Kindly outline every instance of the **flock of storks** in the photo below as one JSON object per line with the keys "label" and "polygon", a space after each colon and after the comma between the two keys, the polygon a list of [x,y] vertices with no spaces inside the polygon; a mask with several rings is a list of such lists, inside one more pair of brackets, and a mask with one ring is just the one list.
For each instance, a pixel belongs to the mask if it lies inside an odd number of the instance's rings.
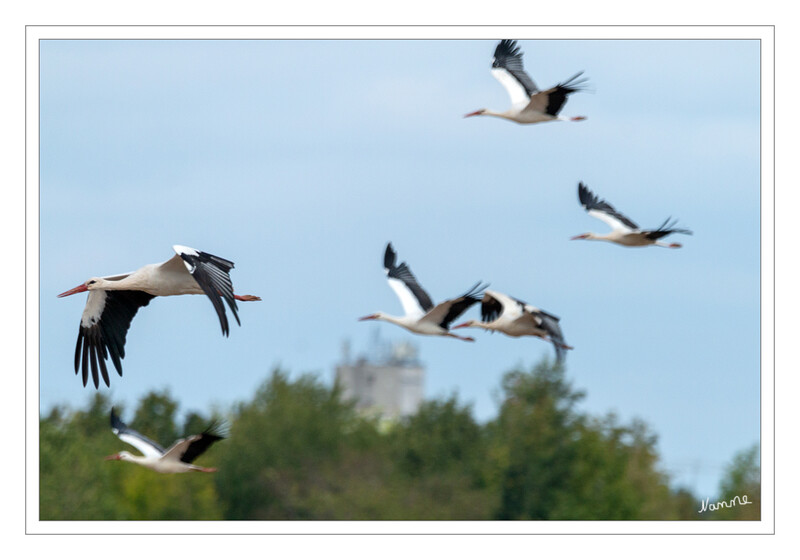
{"label": "flock of storks", "polygon": [[[226,304],[239,324],[237,301],[260,301],[258,296],[234,294],[229,273],[234,262],[200,251],[175,244],[175,256],[163,263],[147,265],[131,273],[93,278],[57,297],[88,291],[87,302],[81,319],[74,359],[75,373],[81,372],[84,387],[90,375],[96,389],[101,376],[106,386],[110,385],[106,360],[110,359],[121,377],[127,331],[138,309],[149,304],[153,297],[204,293],[211,301],[219,319],[223,335],[229,336],[229,324],[225,309]],[[381,320],[391,322],[417,334],[445,336],[467,341],[475,340],[450,332],[455,329],[474,327],[501,332],[512,337],[533,336],[553,343],[558,361],[570,347],[565,341],[556,316],[502,293],[486,289],[488,285],[476,284],[462,295],[435,305],[405,262],[398,265],[395,251],[390,242],[385,249],[384,266],[388,282],[399,298],[406,315],[399,317],[378,313],[365,316],[359,320]],[[581,73],[545,91],[540,91],[523,68],[521,53],[514,40],[501,40],[495,50],[491,73],[507,89],[512,107],[503,113],[482,109],[464,116],[494,116],[525,124],[562,120],[579,121],[586,117],[560,117],[559,113],[570,94],[581,90],[585,80],[580,80]],[[192,465],[193,460],[222,437],[217,426],[211,426],[201,434],[178,440],[167,450],[126,426],[111,409],[112,431],[123,441],[139,449],[143,455],[137,456],[124,451],[106,458],[134,462],[162,473],[197,471],[210,472],[216,470]],[[603,240],[630,247],[655,246],[678,248],[681,244],[661,242],[662,238],[674,233],[691,234],[690,230],[678,228],[668,219],[656,229],[643,229],[594,194],[581,182],[578,186],[579,203],[589,214],[606,222],[613,229],[607,234],[584,233],[571,239]],[[481,320],[472,319],[451,327],[452,323],[478,301],[481,305]]]}

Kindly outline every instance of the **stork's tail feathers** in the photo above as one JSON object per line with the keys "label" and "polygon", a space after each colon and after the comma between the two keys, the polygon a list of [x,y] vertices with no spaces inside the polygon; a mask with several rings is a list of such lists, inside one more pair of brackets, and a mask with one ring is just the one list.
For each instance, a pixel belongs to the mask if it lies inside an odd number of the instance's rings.
{"label": "stork's tail feathers", "polygon": [[569,93],[580,91],[586,91],[588,86],[588,78],[577,79],[584,73],[581,71],[576,74],[563,82],[555,86],[561,88]]}

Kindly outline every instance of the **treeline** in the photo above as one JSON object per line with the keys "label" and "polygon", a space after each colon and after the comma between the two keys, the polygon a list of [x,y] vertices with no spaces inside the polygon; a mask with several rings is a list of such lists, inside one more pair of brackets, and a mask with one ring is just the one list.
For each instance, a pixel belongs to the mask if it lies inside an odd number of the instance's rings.
{"label": "treeline", "polygon": [[[308,374],[292,381],[285,372],[274,371],[249,402],[239,403],[223,415],[231,436],[213,447],[196,462],[220,470],[214,474],[161,475],[132,464],[102,461],[104,457],[128,447],[109,430],[110,403],[104,393],[96,392],[86,410],[71,411],[57,406],[40,419],[40,519],[45,520],[611,520],[760,519],[760,485],[757,446],[736,456],[721,483],[720,500],[746,495],[752,504],[698,513],[701,501],[687,490],[670,488],[668,477],[659,469],[655,435],[639,420],[625,426],[612,415],[598,418],[577,411],[584,394],[571,386],[560,367],[543,362],[530,371],[512,370],[502,380],[502,402],[497,418],[482,425],[474,420],[470,407],[459,403],[456,397],[425,402],[416,414],[393,423],[356,413],[352,403],[344,401],[339,388],[326,386]],[[118,407],[129,426],[165,445],[187,434],[199,433],[217,418],[190,413],[182,426],[176,423],[177,402],[166,392],[153,392],[142,399],[133,415]]]}

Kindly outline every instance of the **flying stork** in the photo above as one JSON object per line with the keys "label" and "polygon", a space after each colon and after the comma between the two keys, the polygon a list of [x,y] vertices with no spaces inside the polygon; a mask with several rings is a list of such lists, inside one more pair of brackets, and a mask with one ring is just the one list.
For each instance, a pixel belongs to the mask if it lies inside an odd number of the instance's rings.
{"label": "flying stork", "polygon": [[525,302],[496,291],[485,290],[481,305],[481,321],[472,319],[451,328],[455,329],[470,327],[482,328],[491,331],[498,331],[512,337],[533,336],[541,338],[552,343],[555,349],[557,361],[562,361],[566,350],[573,349],[565,343],[559,323],[559,318],[547,312],[537,308]]}
{"label": "flying stork", "polygon": [[89,364],[95,388],[99,386],[98,369],[107,387],[111,385],[105,360],[110,357],[119,375],[123,376],[121,361],[125,356],[125,342],[128,329],[139,308],[147,305],[154,297],[190,294],[206,294],[211,301],[218,316],[224,337],[229,335],[229,326],[223,302],[225,300],[239,325],[236,301],[259,301],[260,297],[249,295],[235,295],[229,273],[234,266],[233,262],[207,253],[179,245],[173,245],[176,255],[163,263],[146,265],[134,272],[103,277],[94,277],[74,288],[58,295],[62,297],[88,291],[88,298],[80,323],[74,361],[76,375],[81,369],[83,385],[87,385]]}
{"label": "flying stork", "polygon": [[449,325],[469,308],[480,300],[482,287],[480,281],[461,296],[434,305],[429,295],[420,285],[405,262],[397,266],[396,254],[390,242],[388,243],[384,254],[384,266],[389,284],[398,296],[405,312],[405,316],[397,317],[380,312],[362,317],[358,320],[383,320],[400,326],[416,334],[445,336],[473,342],[473,338],[460,336],[449,332]]}
{"label": "flying stork", "polygon": [[603,221],[612,227],[612,231],[604,235],[593,233],[586,233],[572,237],[571,240],[582,239],[607,241],[630,247],[639,247],[653,245],[670,248],[679,248],[683,245],[676,243],[666,243],[658,240],[673,233],[692,235],[691,230],[675,227],[677,220],[670,222],[671,218],[667,218],[659,227],[653,230],[642,230],[636,223],[617,211],[607,202],[599,198],[590,191],[586,185],[580,182],[578,186],[579,201],[588,214]]}
{"label": "flying stork", "polygon": [[507,119],[522,124],[529,124],[559,120],[581,121],[587,118],[585,116],[561,117],[559,113],[571,93],[583,90],[586,79],[577,80],[584,72],[579,72],[567,80],[545,91],[540,91],[534,82],[523,68],[522,55],[515,41],[504,39],[496,46],[491,73],[507,89],[511,102],[511,108],[503,112],[497,112],[487,109],[482,109],[466,114],[465,117],[480,116],[493,116]]}
{"label": "flying stork", "polygon": [[192,464],[195,459],[202,454],[215,442],[225,438],[218,433],[218,426],[213,424],[199,435],[193,435],[178,440],[166,451],[158,444],[129,427],[121,421],[112,407],[110,417],[112,431],[124,442],[129,444],[138,449],[144,455],[134,455],[127,451],[123,451],[106,457],[105,460],[120,460],[135,463],[160,473],[182,473],[191,471],[216,472],[216,468],[203,467]]}

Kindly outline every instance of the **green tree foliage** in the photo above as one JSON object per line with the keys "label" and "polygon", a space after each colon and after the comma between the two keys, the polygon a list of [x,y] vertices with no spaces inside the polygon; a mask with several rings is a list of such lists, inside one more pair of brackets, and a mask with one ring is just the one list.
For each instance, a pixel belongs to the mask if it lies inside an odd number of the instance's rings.
{"label": "green tree foliage", "polygon": [[[133,520],[217,520],[222,519],[213,478],[206,474],[193,472],[181,474],[160,474],[147,469],[119,462],[111,468],[126,469],[121,475],[121,482],[118,492],[119,499],[124,507],[120,507],[119,518]],[[213,466],[215,462],[202,456],[204,466]]]}
{"label": "green tree foliage", "polygon": [[497,419],[489,425],[492,443],[490,454],[496,484],[500,495],[500,505],[495,514],[496,519],[658,519],[675,517],[676,512],[665,477],[656,471],[655,437],[648,433],[643,423],[635,422],[630,426],[620,426],[612,415],[600,420],[586,417],[576,411],[576,404],[585,396],[566,381],[560,366],[541,363],[530,372],[519,370],[508,373],[503,380],[504,401]]}
{"label": "green tree foliage", "polygon": [[[714,519],[723,520],[761,520],[761,497],[759,444],[754,445],[736,454],[727,468],[720,483],[719,500],[731,505],[731,507],[723,507],[713,512],[706,511],[701,515],[708,515]],[[741,504],[745,496],[750,504]],[[738,496],[739,501],[732,501]]]}
{"label": "green tree foliage", "polygon": [[159,443],[165,447],[170,446],[172,442],[186,434],[179,434],[175,422],[175,414],[179,404],[171,398],[168,389],[160,392],[150,392],[140,402],[132,421],[125,422],[135,427],[136,431]]}
{"label": "green tree foliage", "polygon": [[[40,420],[40,511],[42,519],[71,519],[164,520],[171,519],[300,520],[681,519],[742,518],[760,509],[748,505],[713,516],[697,514],[699,501],[686,490],[670,490],[666,476],[659,470],[655,436],[640,420],[624,424],[613,415],[597,417],[581,413],[578,407],[584,395],[565,379],[562,367],[544,362],[527,371],[518,368],[502,378],[502,400],[497,418],[483,425],[474,420],[470,407],[458,402],[457,396],[424,402],[416,414],[395,421],[359,414],[336,386],[328,387],[309,374],[292,379],[279,369],[271,373],[251,399],[237,404],[224,416],[229,438],[211,447],[197,462],[220,470],[215,473],[159,474],[130,463],[102,461],[104,457],[124,449],[133,450],[113,435],[108,422],[111,403],[101,392],[94,393],[85,410],[71,411],[57,406]],[[188,413],[180,428],[175,416],[179,407],[166,390],[145,395],[131,414],[118,407],[118,414],[136,430],[166,446],[179,437],[203,431],[219,417]],[[756,447],[736,456],[722,483],[722,493],[761,501]]]}
{"label": "green tree foliage", "polygon": [[185,435],[190,434],[199,434],[210,428],[214,428],[215,433],[225,436],[227,433],[225,421],[215,417],[208,418],[197,412],[189,412],[186,416],[181,433]]}
{"label": "green tree foliage", "polygon": [[691,493],[688,489],[683,488],[679,488],[673,492],[673,500],[677,519],[684,520],[701,520],[705,519],[699,512],[699,499]]}
{"label": "green tree foliage", "polygon": [[[78,520],[221,519],[213,478],[201,473],[189,473],[178,475],[162,475],[129,463],[103,461],[105,457],[124,449],[139,454],[111,432],[109,416],[112,403],[98,391],[92,395],[87,411],[69,412],[60,408],[53,409],[48,416],[40,421],[40,520]],[[161,411],[158,417],[161,423],[145,422],[146,428],[130,423],[136,430],[149,436],[151,431],[169,436],[166,440],[158,438],[163,445],[170,445],[174,436],[174,413],[178,405],[164,393],[150,393],[140,401],[135,418],[142,418],[155,409]],[[214,447],[202,457],[205,466],[214,466]],[[122,415],[124,411],[119,407],[117,412]]]}
{"label": "green tree foliage", "polygon": [[[338,489],[345,488],[344,483],[358,485],[358,480],[348,480],[349,474],[341,470],[344,464],[354,467],[355,458],[360,455],[365,444],[377,438],[375,426],[357,415],[352,405],[343,402],[338,387],[326,388],[313,377],[306,375],[291,383],[286,373],[276,370],[259,389],[251,402],[241,404],[237,407],[228,450],[222,459],[218,481],[220,492],[224,497],[225,517],[232,519],[326,519],[343,518],[330,507]],[[378,467],[365,456],[362,468],[368,472]]]}
{"label": "green tree foliage", "polygon": [[119,481],[112,470],[104,469],[103,457],[110,454],[120,442],[110,431],[108,421],[109,403],[102,393],[96,392],[91,400],[87,410],[70,413],[63,409],[54,409],[46,419],[40,421],[39,456],[39,467],[40,519],[45,520],[57,519],[63,520],[114,519],[118,511],[110,489],[118,488]]}
{"label": "green tree foliage", "polygon": [[487,519],[497,501],[487,484],[484,469],[487,446],[485,432],[473,418],[469,407],[459,405],[454,395],[446,400],[436,400],[423,403],[418,412],[397,424],[390,434],[393,470],[392,482],[398,489],[397,495],[403,506],[396,518],[407,519],[440,520]]}
{"label": "green tree foliage", "polygon": [[454,396],[444,401],[425,401],[416,414],[405,419],[396,426],[392,435],[399,469],[411,476],[418,476],[425,473],[455,470],[465,472],[473,471],[476,476],[484,445],[480,426],[475,422],[468,407],[460,407]]}

